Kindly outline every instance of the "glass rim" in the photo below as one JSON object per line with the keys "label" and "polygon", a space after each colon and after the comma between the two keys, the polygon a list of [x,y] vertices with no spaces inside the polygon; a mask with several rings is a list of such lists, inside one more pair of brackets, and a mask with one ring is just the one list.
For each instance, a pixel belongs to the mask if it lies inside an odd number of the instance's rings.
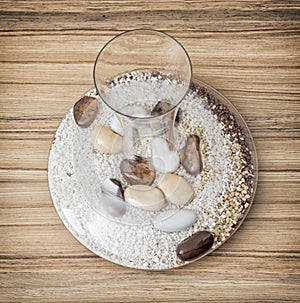
{"label": "glass rim", "polygon": [[[137,119],[141,120],[152,119],[166,115],[171,112],[180,105],[188,93],[190,89],[192,82],[192,66],[190,58],[186,50],[182,44],[176,39],[172,36],[160,30],[153,29],[149,28],[138,28],[124,31],[118,34],[105,43],[99,52],[96,58],[93,69],[93,78],[94,86],[98,95],[105,104],[112,110],[116,113],[128,118],[133,119]],[[109,44],[118,38],[129,33],[136,32],[140,32],[142,31],[156,33],[171,39],[179,45],[184,52],[188,61],[189,68],[190,72],[190,77],[187,89],[182,98],[178,101],[176,105],[172,106],[169,110],[163,113],[153,116],[134,116],[123,113],[121,111],[117,110],[110,105],[102,96],[97,86],[96,79],[96,69],[98,61],[102,53],[106,48]]]}

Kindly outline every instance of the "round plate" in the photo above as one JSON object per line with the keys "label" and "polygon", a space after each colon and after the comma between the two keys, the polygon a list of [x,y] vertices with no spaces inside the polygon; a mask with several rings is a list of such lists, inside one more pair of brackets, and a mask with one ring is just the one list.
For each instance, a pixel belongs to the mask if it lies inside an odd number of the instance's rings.
{"label": "round plate", "polygon": [[[195,177],[191,176],[181,167],[175,172],[186,178],[194,188],[195,194],[194,200],[184,208],[193,210],[197,216],[197,220],[189,229],[179,232],[168,233],[155,229],[151,222],[152,216],[146,224],[126,224],[126,221],[114,220],[96,211],[87,190],[91,185],[100,188],[103,178],[120,177],[111,163],[114,161],[114,156],[95,153],[89,140],[93,126],[105,123],[112,114],[108,108],[101,104],[101,111],[89,129],[80,129],[74,121],[72,108],[67,114],[58,128],[50,152],[48,170],[49,188],[56,211],[66,227],[79,242],[96,254],[112,262],[128,267],[151,270],[160,270],[173,268],[188,264],[208,254],[220,246],[233,235],[245,218],[252,204],[257,184],[257,157],[252,137],[242,117],[228,100],[212,88],[195,78],[189,92],[181,106],[181,117],[179,125],[187,134],[196,134],[201,137],[204,167],[200,175]],[[211,249],[191,261],[181,261],[176,254],[176,246],[186,238],[199,230],[208,230],[214,234],[214,243]],[[85,94],[97,98],[94,88]]]}

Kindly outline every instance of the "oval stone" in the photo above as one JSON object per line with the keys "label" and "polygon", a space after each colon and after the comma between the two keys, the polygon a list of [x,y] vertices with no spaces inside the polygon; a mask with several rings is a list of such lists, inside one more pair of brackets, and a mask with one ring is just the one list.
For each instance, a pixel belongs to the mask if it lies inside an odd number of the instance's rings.
{"label": "oval stone", "polygon": [[125,214],[126,210],[126,204],[123,199],[122,199],[119,197],[106,192],[102,192],[101,197],[101,202],[106,212],[112,216],[117,217],[123,216]]}
{"label": "oval stone", "polygon": [[95,149],[99,151],[99,152],[111,154],[118,153],[120,153],[122,150],[123,141],[121,136],[113,132],[112,130],[105,126],[97,126],[93,129],[92,134],[92,141]]}
{"label": "oval stone", "polygon": [[120,166],[120,170],[123,176],[128,183],[132,185],[138,184],[151,185],[155,178],[155,170],[153,166],[151,164],[148,159],[139,156],[135,156],[134,159],[125,159],[121,161]]}
{"label": "oval stone", "polygon": [[124,198],[124,193],[122,185],[120,181],[116,179],[112,178],[109,178],[104,181],[102,185],[102,191],[115,195],[121,198]]}
{"label": "oval stone", "polygon": [[188,173],[192,175],[196,175],[200,173],[202,171],[203,167],[200,145],[200,138],[196,135],[190,135],[188,138],[184,147],[181,154],[182,158],[182,164],[184,168]]}
{"label": "oval stone", "polygon": [[179,259],[183,261],[188,261],[193,259],[199,256],[211,248],[214,242],[214,237],[212,233],[207,231],[199,231],[184,240],[177,246],[176,253]]}
{"label": "oval stone", "polygon": [[182,231],[190,227],[196,220],[196,214],[192,210],[180,209],[178,210],[168,210],[164,212],[161,213],[155,217],[153,221],[154,227],[160,230],[167,232],[175,232]]}
{"label": "oval stone", "polygon": [[191,185],[182,177],[178,175],[174,174],[162,174],[158,179],[158,188],[160,188],[164,194],[167,201],[174,204],[179,205],[184,205],[189,203],[193,200],[194,196],[194,191]]}
{"label": "oval stone", "polygon": [[83,128],[86,128],[90,126],[95,119],[99,110],[99,103],[97,99],[92,97],[87,96],[83,96],[79,101],[77,101],[73,107],[73,113],[74,119],[77,125]]}
{"label": "oval stone", "polygon": [[122,187],[121,182],[115,179],[107,179],[103,182],[102,187],[102,189],[101,202],[106,212],[112,216],[117,217],[119,217],[125,214],[126,210],[126,204],[124,200],[123,192],[123,188]]}
{"label": "oval stone", "polygon": [[171,151],[169,148],[167,141],[161,138],[155,138],[152,142],[152,163],[155,169],[160,172],[163,173],[173,172],[178,169],[179,163],[179,156],[177,152],[178,151]]}
{"label": "oval stone", "polygon": [[132,205],[138,208],[139,208],[150,211],[159,211],[165,204],[165,199],[163,193],[158,188],[149,186],[147,185],[133,185],[125,189],[124,194],[125,200]]}

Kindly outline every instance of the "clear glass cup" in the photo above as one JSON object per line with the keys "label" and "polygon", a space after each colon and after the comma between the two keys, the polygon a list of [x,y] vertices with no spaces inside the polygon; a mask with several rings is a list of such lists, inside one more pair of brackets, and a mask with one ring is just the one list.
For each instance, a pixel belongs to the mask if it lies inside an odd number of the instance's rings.
{"label": "clear glass cup", "polygon": [[[94,83],[100,97],[103,101],[117,116],[123,129],[123,151],[124,157],[129,158],[140,156],[147,158],[151,158],[151,147],[153,139],[158,137],[167,141],[171,151],[179,148],[179,136],[174,131],[175,119],[179,105],[188,92],[192,78],[192,68],[188,54],[181,44],[169,35],[159,31],[147,29],[137,29],[120,34],[108,42],[98,54],[94,68]],[[162,102],[163,106],[157,110],[157,102]]]}
{"label": "clear glass cup", "polygon": [[[94,80],[96,91],[92,93],[92,97],[102,101],[95,119],[87,128],[78,127],[74,144],[74,164],[76,176],[83,198],[94,211],[108,221],[133,226],[151,224],[158,211],[169,204],[159,197],[140,207],[130,203],[123,197],[108,194],[103,188],[108,179],[115,179],[121,182],[124,189],[132,185],[147,185],[136,190],[147,191],[157,186],[159,176],[164,173],[176,171],[179,165],[179,150],[185,142],[186,133],[176,121],[176,117],[179,106],[189,90],[192,77],[191,63],[187,53],[180,43],[170,36],[159,31],[147,29],[139,29],[122,33],[108,42],[99,53],[94,66]],[[137,183],[128,181],[122,170],[122,163],[139,162],[135,176],[139,178]],[[95,144],[104,130],[106,141],[109,146],[109,151],[99,150]],[[125,204],[126,212],[119,215],[113,214],[110,207],[120,208]],[[174,165],[170,169],[170,161]],[[140,182],[148,178],[146,183]],[[161,149],[160,154],[156,149]]]}

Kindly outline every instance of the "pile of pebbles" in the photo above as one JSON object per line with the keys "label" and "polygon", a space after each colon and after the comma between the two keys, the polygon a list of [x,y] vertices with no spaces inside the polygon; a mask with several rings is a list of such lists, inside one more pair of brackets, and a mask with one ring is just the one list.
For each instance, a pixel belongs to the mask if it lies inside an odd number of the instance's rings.
{"label": "pile of pebbles", "polygon": [[[76,199],[72,199],[72,208],[81,209],[77,213],[84,237],[89,238],[89,247],[100,255],[117,263],[128,266],[146,269],[162,269],[175,267],[185,264],[219,246],[233,233],[250,205],[254,188],[254,170],[251,152],[245,132],[235,116],[225,104],[203,86],[193,83],[188,94],[182,103],[180,113],[176,118],[177,127],[182,128],[186,134],[186,141],[181,151],[166,158],[173,159],[168,165],[160,166],[150,159],[135,156],[131,159],[122,159],[122,123],[117,116],[112,115],[103,103],[99,107],[99,99],[94,89],[88,93],[73,106],[73,117],[78,127],[72,127],[76,141],[90,135],[91,143],[80,149],[75,150],[75,167],[81,157],[87,158],[85,163],[86,171],[91,167],[89,161],[96,165],[95,174],[91,173],[91,184],[99,184],[97,194],[101,196],[102,209],[107,214],[103,217],[93,214],[83,212],[83,207],[78,207]],[[167,86],[169,80],[153,75],[131,75],[114,81],[109,84],[117,89],[120,84],[123,90],[127,82],[132,84],[151,79],[156,86],[158,81]],[[133,214],[142,213],[151,213],[151,224],[133,226],[119,223],[111,218],[127,218],[134,209]],[[164,111],[169,107],[161,101],[152,108]],[[68,123],[72,123],[72,112],[67,117]],[[67,132],[66,126],[61,126],[60,132]],[[157,142],[157,146],[162,147],[165,142]],[[120,163],[117,169],[111,163]],[[80,182],[82,178],[78,177],[76,181]]]}

